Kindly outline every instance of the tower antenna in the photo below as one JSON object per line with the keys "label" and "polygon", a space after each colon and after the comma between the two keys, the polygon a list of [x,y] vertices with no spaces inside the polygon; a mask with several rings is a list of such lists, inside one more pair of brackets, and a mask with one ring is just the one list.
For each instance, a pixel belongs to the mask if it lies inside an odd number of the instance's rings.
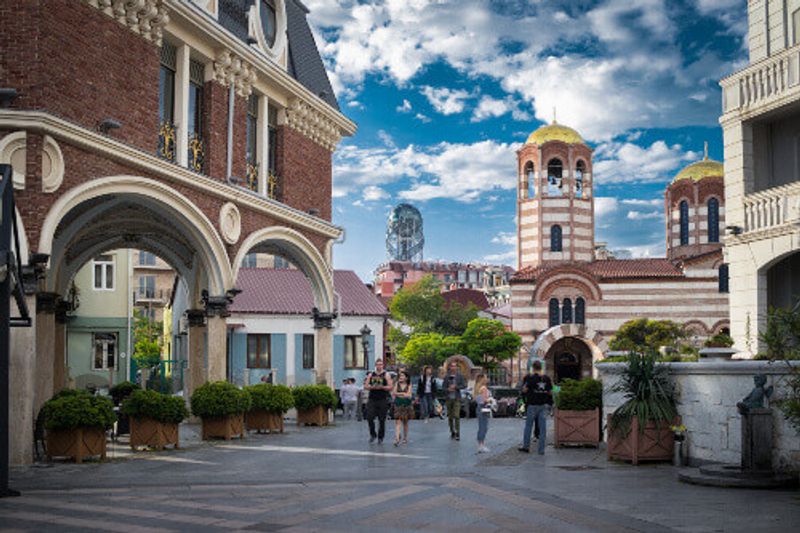
{"label": "tower antenna", "polygon": [[557,124],[557,110],[555,105],[553,108],[553,124]]}
{"label": "tower antenna", "polygon": [[704,143],[704,160],[708,160],[708,143],[706,140]]}

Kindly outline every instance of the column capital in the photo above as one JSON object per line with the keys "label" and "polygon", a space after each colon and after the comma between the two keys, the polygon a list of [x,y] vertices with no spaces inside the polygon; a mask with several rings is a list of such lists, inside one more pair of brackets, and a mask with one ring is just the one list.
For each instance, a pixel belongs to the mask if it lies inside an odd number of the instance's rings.
{"label": "column capital", "polygon": [[218,317],[225,318],[230,316],[229,306],[233,303],[235,296],[241,292],[239,289],[231,289],[221,296],[210,296],[207,290],[202,290],[202,300],[204,304],[207,317]]}
{"label": "column capital", "polygon": [[56,313],[60,301],[60,295],[57,293],[41,291],[36,293],[36,313],[45,313],[52,314]]}
{"label": "column capital", "polygon": [[204,309],[189,309],[185,312],[187,319],[189,328],[196,327],[203,327],[205,324],[205,316],[206,314]]}
{"label": "column capital", "polygon": [[47,263],[50,255],[46,254],[36,253],[31,255],[28,261],[29,265],[23,265],[20,275],[25,293],[30,295],[38,293],[39,288],[39,281],[45,277]]}
{"label": "column capital", "polygon": [[55,314],[56,316],[56,321],[62,324],[67,322],[68,313],[75,310],[71,303],[60,298],[56,304]]}
{"label": "column capital", "polygon": [[312,310],[312,317],[314,321],[314,329],[333,329],[333,321],[337,316],[336,312],[326,313],[320,312],[318,308],[314,307]]}

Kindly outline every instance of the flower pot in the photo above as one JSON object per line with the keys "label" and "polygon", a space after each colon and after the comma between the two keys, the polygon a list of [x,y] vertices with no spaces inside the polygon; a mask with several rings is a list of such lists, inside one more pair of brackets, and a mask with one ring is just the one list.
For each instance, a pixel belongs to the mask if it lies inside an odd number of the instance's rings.
{"label": "flower pot", "polygon": [[585,410],[581,411],[556,409],[554,416],[554,446],[557,447],[567,444],[574,445],[587,445],[598,446],[601,440],[600,423],[600,408],[592,410]]}
{"label": "flower pot", "polygon": [[179,432],[177,423],[164,423],[148,418],[142,417],[130,418],[130,445],[133,450],[141,446],[146,446],[159,450],[163,450],[165,446],[171,445],[175,448],[179,448]]}
{"label": "flower pot", "polygon": [[316,406],[308,410],[297,410],[297,425],[312,425],[323,426],[328,424],[328,409],[321,406]]}
{"label": "flower pot", "polygon": [[732,359],[732,356],[738,352],[735,348],[729,347],[715,347],[711,348],[704,348],[699,350],[700,359],[711,361],[728,361]]}
{"label": "flower pot", "polygon": [[46,430],[47,454],[49,461],[54,457],[69,457],[74,459],[76,463],[82,463],[84,457],[99,456],[101,460],[106,458],[106,433],[104,429],[93,427],[83,427],[67,430]]}
{"label": "flower pot", "polygon": [[[620,435],[613,429],[610,414],[607,419],[608,431],[608,458],[629,461],[635,465],[642,461],[672,461],[674,453],[673,439],[673,432],[670,428],[671,423],[665,422],[657,425],[653,422],[648,422],[643,432],[640,432],[638,418],[632,418],[629,433],[625,436]],[[676,425],[680,423],[679,418],[671,424]]]}
{"label": "flower pot", "polygon": [[254,410],[247,413],[245,417],[246,428],[251,431],[255,430],[259,432],[266,431],[272,432],[276,431],[283,433],[284,429],[283,424],[283,413],[277,413],[261,410]]}
{"label": "flower pot", "polygon": [[229,441],[234,435],[244,439],[244,413],[229,415],[221,417],[202,417],[202,440],[209,440],[212,438],[222,438]]}

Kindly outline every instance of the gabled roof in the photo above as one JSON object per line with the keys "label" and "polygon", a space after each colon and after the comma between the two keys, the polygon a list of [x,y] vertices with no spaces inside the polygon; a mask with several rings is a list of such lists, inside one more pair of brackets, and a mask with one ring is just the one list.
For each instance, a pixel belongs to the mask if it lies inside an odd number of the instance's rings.
{"label": "gabled roof", "polygon": [[558,268],[576,268],[585,272],[598,280],[621,279],[668,278],[684,278],[684,273],[676,264],[665,258],[649,258],[645,259],[618,259],[600,260],[587,263],[576,263],[554,264],[536,267],[526,267],[517,272],[511,281],[516,283],[530,281],[534,281],[545,273]]}
{"label": "gabled roof", "polygon": [[441,293],[447,305],[455,302],[465,307],[472,303],[479,311],[482,310],[488,309],[490,306],[485,294],[481,290],[463,288],[459,288]]}
{"label": "gabled roof", "polygon": [[[311,315],[312,309],[315,305],[310,282],[300,270],[291,269],[240,268],[236,287],[243,291],[236,296],[229,309],[234,313],[281,315]],[[353,271],[337,270],[334,274],[334,286],[341,299],[340,314],[348,316],[385,316],[389,313],[386,308]]]}

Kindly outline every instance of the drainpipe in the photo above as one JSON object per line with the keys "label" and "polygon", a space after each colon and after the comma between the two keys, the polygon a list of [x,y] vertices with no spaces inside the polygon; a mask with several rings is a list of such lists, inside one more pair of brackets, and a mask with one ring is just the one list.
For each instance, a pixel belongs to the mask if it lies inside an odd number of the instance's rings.
{"label": "drainpipe", "polygon": [[232,178],[233,150],[233,137],[234,115],[234,84],[231,82],[229,90],[228,122],[227,139],[227,163],[226,174],[229,182]]}
{"label": "drainpipe", "polygon": [[125,285],[125,291],[127,303],[126,307],[127,321],[127,339],[126,374],[124,377],[123,381],[130,381],[131,359],[132,355],[131,350],[132,346],[131,337],[132,303],[132,292],[130,289],[132,273],[132,249],[127,249],[127,281]]}

